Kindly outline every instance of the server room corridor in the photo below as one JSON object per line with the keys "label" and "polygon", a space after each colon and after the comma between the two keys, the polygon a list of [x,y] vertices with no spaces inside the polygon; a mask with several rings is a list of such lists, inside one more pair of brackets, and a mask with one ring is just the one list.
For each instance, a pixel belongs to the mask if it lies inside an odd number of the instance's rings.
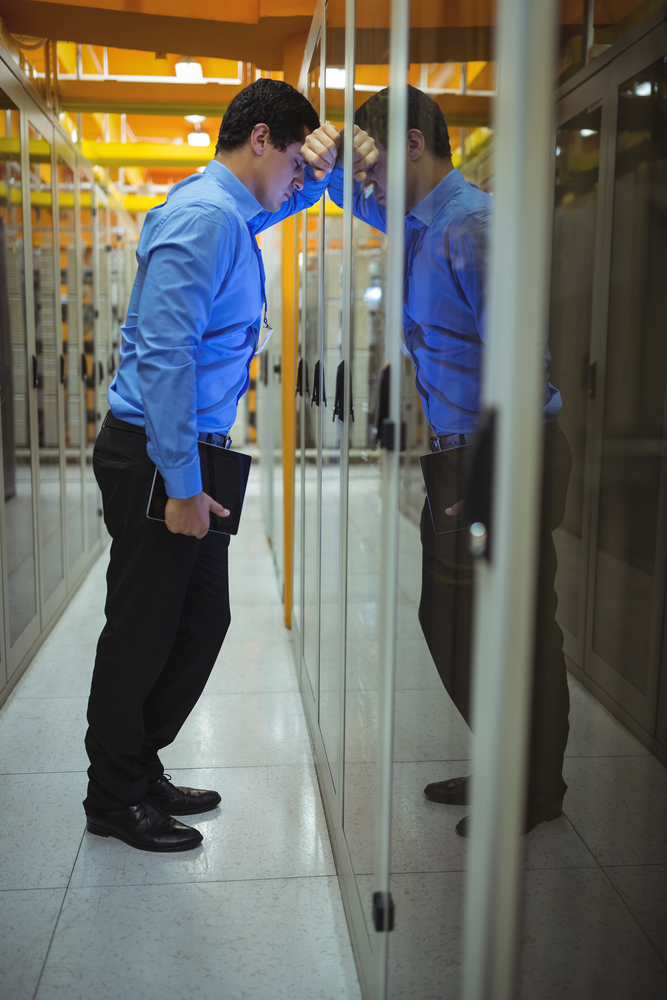
{"label": "server room corridor", "polygon": [[86,705],[97,637],[102,625],[108,549],[104,551],[21,680],[0,715],[0,746],[2,799],[0,880],[3,932],[0,942],[0,977],[3,1000],[126,1000],[196,1000],[358,1000],[360,993],[294,669],[289,633],[285,630],[275,571],[260,517],[259,469],[253,470],[240,532],[230,547],[231,628],[205,693],[175,742],[162,756],[176,783],[219,789],[223,804],[210,814],[183,820],[204,832],[203,846],[182,854],[151,854],[84,832],[83,800],[87,762],[83,744]]}

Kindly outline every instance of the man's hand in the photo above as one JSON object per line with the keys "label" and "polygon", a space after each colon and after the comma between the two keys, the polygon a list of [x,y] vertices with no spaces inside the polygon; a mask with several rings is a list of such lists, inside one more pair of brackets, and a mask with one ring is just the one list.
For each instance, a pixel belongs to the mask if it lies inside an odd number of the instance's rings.
{"label": "man's hand", "polygon": [[341,135],[334,126],[329,123],[325,123],[307,136],[301,150],[301,154],[305,163],[312,167],[317,180],[323,180],[332,170],[335,165],[341,140]]}
{"label": "man's hand", "polygon": [[450,508],[446,508],[445,513],[450,516],[455,516],[462,512],[465,504],[465,500],[461,500],[456,503]]}
{"label": "man's hand", "polygon": [[379,155],[374,139],[357,125],[354,125],[354,141],[353,145],[354,149],[353,157],[354,167],[354,177],[356,181],[364,181],[366,178],[366,171],[372,167],[377,160]]}
{"label": "man's hand", "polygon": [[228,517],[231,513],[202,491],[198,494],[192,497],[184,499],[169,498],[166,505],[165,518],[167,527],[170,532],[201,538],[205,536],[209,529],[210,512],[220,517]]}
{"label": "man's hand", "polygon": [[[323,180],[331,171],[342,154],[342,134],[330,123],[326,123],[307,136],[301,151],[304,161],[313,168],[316,179]],[[373,166],[378,157],[378,152],[374,139],[355,124],[353,146],[354,176],[356,181],[364,181],[366,177],[366,170]]]}

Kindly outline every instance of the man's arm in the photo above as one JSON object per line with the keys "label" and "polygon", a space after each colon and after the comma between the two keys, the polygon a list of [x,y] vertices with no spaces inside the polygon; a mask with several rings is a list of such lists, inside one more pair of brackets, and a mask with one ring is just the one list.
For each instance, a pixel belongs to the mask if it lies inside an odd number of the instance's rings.
{"label": "man's arm", "polygon": [[[196,365],[195,356],[208,323],[215,293],[223,282],[230,259],[232,236],[226,216],[198,205],[186,210],[175,211],[165,222],[159,238],[149,257],[138,312],[136,341],[137,371],[148,439],[147,452],[164,478],[168,496],[177,500],[189,514],[184,518],[167,518],[167,527],[180,533],[200,535],[204,499],[202,488],[198,450]],[[172,514],[179,505],[170,504]]]}
{"label": "man's arm", "polygon": [[[315,171],[315,175],[329,173],[329,194],[333,202],[342,208],[344,177],[342,162],[343,151],[342,142],[343,136],[328,122],[306,137],[302,152],[304,159]],[[373,139],[365,132],[355,125],[353,150],[354,171],[353,194],[353,212],[356,217],[381,231],[386,232],[386,212],[377,202],[373,194],[369,194],[363,183],[366,178],[366,172],[377,160],[378,152]]]}
{"label": "man's arm", "polygon": [[300,191],[294,191],[290,199],[283,203],[280,209],[274,213],[264,212],[257,218],[257,225],[252,224],[253,232],[258,233],[303,210],[318,202],[329,184],[329,177],[326,175],[318,180],[312,167],[306,165],[304,172],[304,188]]}
{"label": "man's arm", "polygon": [[449,244],[448,248],[452,269],[462,291],[474,315],[478,334],[481,340],[485,342],[489,239],[490,213],[477,213],[466,218],[456,229],[452,229],[447,236]]}

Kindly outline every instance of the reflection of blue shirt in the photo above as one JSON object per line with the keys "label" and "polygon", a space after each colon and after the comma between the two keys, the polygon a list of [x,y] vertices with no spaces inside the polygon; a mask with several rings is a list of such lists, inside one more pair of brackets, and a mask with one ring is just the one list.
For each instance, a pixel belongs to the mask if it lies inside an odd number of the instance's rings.
{"label": "reflection of blue shirt", "polygon": [[109,403],[115,417],[147,428],[147,452],[163,475],[170,497],[184,498],[202,491],[197,438],[200,431],[227,433],[235,420],[238,401],[249,385],[249,368],[258,343],[264,282],[263,268],[255,234],[317,201],[328,181],[316,182],[310,168],[306,168],[304,191],[295,193],[276,213],[267,213],[239,179],[218,161],[210,161],[204,173],[193,175],[173,187],[165,203],[148,211],[137,249],[138,268],[122,333],[121,364],[109,390]]}
{"label": "reflection of blue shirt", "polygon": [[[438,434],[472,433],[481,405],[481,383],[486,323],[486,278],[492,197],[466,181],[458,170],[454,169],[406,216],[405,252],[406,260],[403,327],[406,345],[415,366],[416,384],[429,423]],[[359,183],[355,183],[353,213],[372,226],[386,232],[386,212],[372,196],[365,200]],[[561,410],[560,393],[547,382],[544,415],[545,422],[554,419]],[[343,195],[343,170],[338,164],[332,172],[329,191],[332,200],[341,206]]]}

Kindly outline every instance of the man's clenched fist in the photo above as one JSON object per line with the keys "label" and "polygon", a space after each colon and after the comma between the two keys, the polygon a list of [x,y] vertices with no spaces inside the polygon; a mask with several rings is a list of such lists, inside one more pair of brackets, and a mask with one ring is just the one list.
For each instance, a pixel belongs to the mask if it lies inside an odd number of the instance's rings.
{"label": "man's clenched fist", "polygon": [[[330,123],[325,123],[306,137],[301,151],[304,161],[312,166],[317,179],[322,181],[333,168],[336,162],[342,155],[342,134]],[[378,157],[378,152],[374,139],[355,124],[354,129],[353,157],[355,181],[364,181],[366,177],[366,170],[374,164]]]}

